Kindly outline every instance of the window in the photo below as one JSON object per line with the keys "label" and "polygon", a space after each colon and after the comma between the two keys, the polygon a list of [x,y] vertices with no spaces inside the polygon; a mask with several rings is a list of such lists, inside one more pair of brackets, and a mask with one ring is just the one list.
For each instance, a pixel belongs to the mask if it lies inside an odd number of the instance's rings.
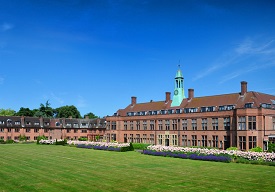
{"label": "window", "polygon": [[44,122],[44,126],[49,126],[51,124],[48,122]]}
{"label": "window", "polygon": [[271,109],[271,104],[265,103],[263,103],[262,105],[261,103],[261,107],[269,109]]}
{"label": "window", "polygon": [[79,128],[79,124],[78,123],[74,123],[73,126],[75,128]]}
{"label": "window", "polygon": [[196,108],[185,108],[184,111],[184,113],[193,113],[198,111],[198,109]]}
{"label": "window", "polygon": [[197,146],[197,136],[196,135],[192,135],[192,146]]}
{"label": "window", "polygon": [[207,130],[207,120],[208,119],[204,118],[202,120],[202,130]]}
{"label": "window", "polygon": [[182,130],[187,130],[187,119],[182,119]]}
{"label": "window", "polygon": [[252,108],[253,107],[253,103],[246,103],[244,106],[244,108]]}
{"label": "window", "polygon": [[150,130],[154,130],[154,120],[150,120]]}
{"label": "window", "polygon": [[0,121],[0,124],[4,124],[4,121]]}
{"label": "window", "polygon": [[192,130],[197,130],[197,119],[192,119]]}
{"label": "window", "polygon": [[143,134],[142,143],[147,143],[147,134]]}
{"label": "window", "polygon": [[249,149],[251,149],[257,147],[257,137],[255,136],[249,136]]}
{"label": "window", "polygon": [[163,129],[162,120],[158,120],[158,124],[159,130],[162,130]]}
{"label": "window", "polygon": [[147,121],[145,120],[143,120],[143,130],[147,130]]}
{"label": "window", "polygon": [[26,121],[26,125],[31,125],[31,122],[30,121]]}
{"label": "window", "polygon": [[230,117],[225,117],[224,120],[224,129],[226,130],[230,130]]}
{"label": "window", "polygon": [[35,127],[36,126],[39,126],[41,124],[38,122],[34,122]]}
{"label": "window", "polygon": [[215,111],[215,107],[213,106],[209,106],[211,107],[201,107],[201,112],[211,112]]}
{"label": "window", "polygon": [[66,123],[66,127],[71,127],[71,123]]}
{"label": "window", "polygon": [[168,114],[172,114],[173,112],[172,108],[171,110],[170,108],[167,112]]}
{"label": "window", "polygon": [[29,133],[30,131],[29,127],[28,129],[27,127],[26,132]]}
{"label": "window", "polygon": [[15,125],[20,125],[22,123],[19,121],[15,121]]}
{"label": "window", "polygon": [[111,125],[111,129],[114,130],[116,130],[116,122],[114,121],[112,121]]}
{"label": "window", "polygon": [[150,134],[150,144],[154,144],[154,134]]}
{"label": "window", "polygon": [[212,124],[213,130],[218,130],[218,118],[212,118]]}
{"label": "window", "polygon": [[127,116],[134,116],[136,114],[133,112],[127,112]]}
{"label": "window", "polygon": [[130,121],[130,130],[133,130],[133,121]]}
{"label": "window", "polygon": [[173,119],[172,122],[172,130],[177,130],[177,119]]}
{"label": "window", "polygon": [[161,145],[162,145],[162,135],[158,135],[158,144]]}
{"label": "window", "polygon": [[67,129],[67,133],[70,133],[71,131],[71,129]]}
{"label": "window", "polygon": [[81,132],[82,133],[87,133],[87,130],[86,129],[82,129]]}
{"label": "window", "polygon": [[246,137],[244,136],[239,136],[239,146],[240,150],[246,150]]}
{"label": "window", "polygon": [[166,120],[165,124],[166,130],[170,130],[170,120]]}
{"label": "window", "polygon": [[34,140],[37,140],[39,138],[36,136],[34,136]]}
{"label": "window", "polygon": [[172,145],[174,146],[178,145],[178,135],[174,134],[172,136]]}
{"label": "window", "polygon": [[218,148],[218,136],[217,135],[213,135],[212,137],[213,141],[213,147]]}
{"label": "window", "polygon": [[76,129],[74,129],[74,133],[77,133],[79,131]]}
{"label": "window", "polygon": [[39,129],[34,129],[35,134],[36,133],[39,132]]}
{"label": "window", "polygon": [[222,105],[224,106],[219,106],[219,111],[230,110],[234,109],[234,105]]}
{"label": "window", "polygon": [[248,129],[251,130],[256,130],[256,116],[248,116]]}
{"label": "window", "polygon": [[140,121],[136,121],[136,130],[140,130]]}
{"label": "window", "polygon": [[48,133],[49,129],[44,129],[44,132],[47,133]]}
{"label": "window", "polygon": [[182,146],[185,146],[186,148],[187,144],[187,135],[182,135]]}
{"label": "window", "polygon": [[166,114],[166,110],[162,110],[161,109],[160,114],[164,115],[162,114]]}
{"label": "window", "polygon": [[127,121],[124,121],[124,130],[127,130]]}
{"label": "window", "polygon": [[275,130],[275,117],[271,118],[274,119],[272,121],[274,122],[272,123],[273,125],[273,130]]}
{"label": "window", "polygon": [[133,142],[133,134],[130,134],[130,142]]}
{"label": "window", "polygon": [[177,114],[181,113],[181,109],[176,109],[176,114]]}
{"label": "window", "polygon": [[140,134],[136,134],[136,142],[139,143],[140,143]]}
{"label": "window", "polygon": [[207,147],[207,135],[202,135],[202,145],[203,147]]}
{"label": "window", "polygon": [[239,116],[239,128],[237,129],[242,130],[246,130],[246,117],[245,116],[241,116],[240,118]]}
{"label": "window", "polygon": [[4,128],[0,128],[0,132],[4,132]]}
{"label": "window", "polygon": [[8,132],[12,132],[12,129],[10,128],[8,128]]}
{"label": "window", "polygon": [[15,128],[15,132],[19,132],[21,130],[19,128]]}

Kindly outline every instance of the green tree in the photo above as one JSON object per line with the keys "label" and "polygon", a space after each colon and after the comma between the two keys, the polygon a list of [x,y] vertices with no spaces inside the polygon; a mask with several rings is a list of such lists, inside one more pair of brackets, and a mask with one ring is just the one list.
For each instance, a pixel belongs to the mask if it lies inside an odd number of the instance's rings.
{"label": "green tree", "polygon": [[26,116],[33,117],[34,115],[34,111],[29,109],[30,108],[27,108],[21,107],[18,112],[15,113],[15,116]]}
{"label": "green tree", "polygon": [[90,118],[88,119],[100,118],[93,113],[91,112],[88,113],[84,115],[84,117],[88,116]]}
{"label": "green tree", "polygon": [[37,117],[53,117],[54,113],[54,109],[50,107],[50,104],[48,100],[47,99],[45,106],[44,104],[40,104],[40,108],[37,110],[33,110],[35,111],[34,116]]}
{"label": "green tree", "polygon": [[66,105],[67,106],[63,106],[55,109],[55,113],[56,113],[55,117],[60,118],[69,118],[71,116],[73,118],[81,118],[80,112],[79,112],[77,108],[73,105],[70,106]]}
{"label": "green tree", "polygon": [[9,108],[7,109],[0,109],[0,116],[14,116],[16,112],[16,111],[13,110]]}

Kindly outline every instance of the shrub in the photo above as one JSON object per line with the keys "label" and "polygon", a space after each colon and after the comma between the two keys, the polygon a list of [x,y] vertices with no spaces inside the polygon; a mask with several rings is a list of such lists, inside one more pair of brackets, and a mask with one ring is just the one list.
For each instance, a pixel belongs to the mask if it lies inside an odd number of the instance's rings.
{"label": "shrub", "polygon": [[14,143],[14,140],[10,139],[8,141],[7,139],[5,143],[9,144]]}
{"label": "shrub", "polygon": [[25,135],[21,135],[20,133],[19,137],[19,141],[26,141],[27,139]]}
{"label": "shrub", "polygon": [[81,137],[77,139],[80,141],[88,141],[88,138],[84,137]]}
{"label": "shrub", "polygon": [[137,143],[132,143],[134,149],[137,149],[142,150],[147,149],[147,147],[151,144]]}
{"label": "shrub", "polygon": [[46,136],[42,135],[43,136],[38,136],[37,140],[37,144],[39,144],[39,141],[42,140],[46,140],[47,139]]}
{"label": "shrub", "polygon": [[55,145],[66,145],[67,143],[67,139],[61,140],[57,140],[56,138]]}
{"label": "shrub", "polygon": [[251,149],[248,151],[255,152],[262,152],[264,150],[260,147],[256,147]]}
{"label": "shrub", "polygon": [[0,144],[5,144],[5,141],[2,139],[0,139]]}
{"label": "shrub", "polygon": [[275,143],[268,143],[268,152],[275,152]]}
{"label": "shrub", "polygon": [[230,148],[225,149],[229,151],[230,150],[238,151],[237,150],[239,149],[236,147],[228,147]]}

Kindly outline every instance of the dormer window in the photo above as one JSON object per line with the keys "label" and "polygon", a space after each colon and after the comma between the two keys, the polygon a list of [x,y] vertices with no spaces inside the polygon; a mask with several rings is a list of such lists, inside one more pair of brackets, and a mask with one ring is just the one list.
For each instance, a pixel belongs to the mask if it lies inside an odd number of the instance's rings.
{"label": "dormer window", "polygon": [[230,110],[234,109],[234,105],[222,105],[224,106],[219,106],[219,111]]}
{"label": "dormer window", "polygon": [[193,113],[198,111],[198,109],[196,108],[185,108],[184,111],[184,113]]}
{"label": "dormer window", "polygon": [[269,109],[271,109],[271,104],[265,103],[263,103],[262,105],[261,103],[261,107]]}
{"label": "dormer window", "polygon": [[181,113],[181,109],[176,109],[176,114],[177,114]]}
{"label": "dormer window", "polygon": [[60,122],[56,122],[55,125],[56,126],[60,126]]}
{"label": "dormer window", "polygon": [[215,107],[213,106],[209,106],[211,107],[201,107],[201,112],[211,112],[215,110]]}
{"label": "dormer window", "polygon": [[168,114],[172,114],[173,112],[172,108],[171,110],[170,108],[168,111]]}
{"label": "dormer window", "polygon": [[252,108],[253,107],[253,103],[247,103],[243,106],[246,108]]}
{"label": "dormer window", "polygon": [[166,110],[162,110],[161,109],[160,114],[164,115],[162,114],[166,114]]}

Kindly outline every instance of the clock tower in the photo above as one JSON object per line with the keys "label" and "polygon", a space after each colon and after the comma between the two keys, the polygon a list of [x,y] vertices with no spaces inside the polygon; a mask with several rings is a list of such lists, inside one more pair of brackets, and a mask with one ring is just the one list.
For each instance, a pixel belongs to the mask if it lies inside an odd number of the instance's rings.
{"label": "clock tower", "polygon": [[185,97],[184,92],[184,87],[183,83],[184,79],[182,75],[182,73],[180,69],[179,68],[176,74],[175,81],[175,85],[173,99],[171,105],[171,107],[180,106],[180,105],[182,101]]}

